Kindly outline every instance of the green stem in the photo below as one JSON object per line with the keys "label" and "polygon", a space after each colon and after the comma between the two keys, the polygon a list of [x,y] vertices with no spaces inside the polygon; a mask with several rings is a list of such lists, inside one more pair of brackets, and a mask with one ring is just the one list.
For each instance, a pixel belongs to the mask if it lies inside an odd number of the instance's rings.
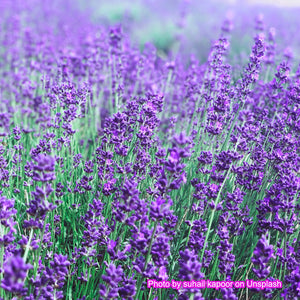
{"label": "green stem", "polygon": [[[205,238],[205,242],[204,243],[202,252],[200,262],[202,262],[207,243],[208,237],[209,236],[212,224],[216,210],[216,209],[217,208],[213,209],[212,214],[210,215],[208,228],[207,229],[207,233]],[[231,167],[230,167],[222,184],[218,193],[215,203],[215,207],[217,207],[218,204],[220,199],[221,193],[225,184],[226,181],[230,173],[231,169]]]}
{"label": "green stem", "polygon": [[154,238],[156,231],[158,223],[158,221],[156,221],[154,227],[150,242],[149,247],[147,254],[145,263],[144,270],[145,271],[150,260],[151,254],[151,250],[154,239]]}
{"label": "green stem", "polygon": [[[151,254],[151,250],[154,239],[155,234],[158,223],[158,221],[156,221],[154,225],[154,226],[150,242],[146,258],[144,267],[144,271],[145,271],[147,267],[150,260]],[[142,283],[143,278],[141,276],[140,278],[137,286],[137,290],[136,299],[139,299],[139,296]]]}
{"label": "green stem", "polygon": [[26,246],[26,247],[23,259],[26,264],[26,262],[29,252],[30,246],[33,235],[33,228],[31,228],[31,229],[28,242]]}

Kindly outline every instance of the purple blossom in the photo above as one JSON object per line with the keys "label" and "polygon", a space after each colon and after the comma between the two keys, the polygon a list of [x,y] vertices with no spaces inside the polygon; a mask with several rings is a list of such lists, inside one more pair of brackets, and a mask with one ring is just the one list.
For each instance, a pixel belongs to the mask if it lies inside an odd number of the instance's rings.
{"label": "purple blossom", "polygon": [[46,182],[55,180],[55,160],[52,156],[41,154],[36,155],[38,156],[33,157],[33,159],[35,163],[31,163],[31,169],[33,172],[33,180],[37,181]]}
{"label": "purple blossom", "polygon": [[253,268],[253,271],[256,276],[260,279],[264,279],[265,278],[269,275],[270,271],[270,266],[267,264],[271,262],[269,261],[275,257],[273,253],[273,246],[268,244],[267,237],[265,236],[261,236],[263,237],[259,240],[253,253],[252,262],[254,264],[255,268]]}
{"label": "purple blossom", "polygon": [[29,264],[26,264],[23,259],[23,258],[17,255],[15,256],[11,256],[4,264],[4,275],[3,279],[1,283],[1,288],[14,294],[19,295],[21,296],[25,294],[27,290],[24,286],[24,282],[26,278],[27,274],[27,271],[33,267]]}

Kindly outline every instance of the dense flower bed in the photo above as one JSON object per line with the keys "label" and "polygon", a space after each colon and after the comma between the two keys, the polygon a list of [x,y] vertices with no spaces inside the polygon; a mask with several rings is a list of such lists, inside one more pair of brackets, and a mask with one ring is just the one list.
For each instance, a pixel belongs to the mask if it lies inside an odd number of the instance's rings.
{"label": "dense flower bed", "polygon": [[[228,57],[230,47],[232,24],[230,19],[225,19],[219,37],[212,46],[206,62],[201,65],[194,55],[186,62],[179,52],[163,58],[157,55],[155,47],[148,43],[142,52],[133,46],[121,25],[107,29],[89,23],[84,16],[68,7],[68,11],[30,1],[22,4],[16,3],[1,12],[0,86],[1,107],[0,116],[0,299],[202,299],[300,299],[300,237],[299,233],[300,145],[300,70],[290,51],[277,52],[275,29],[266,30],[261,18],[257,18],[251,54],[244,66],[231,66]],[[199,281],[206,279],[213,281],[282,281],[282,288],[266,289],[226,287],[218,289],[180,288],[159,289],[147,286],[147,279],[162,281]]]}

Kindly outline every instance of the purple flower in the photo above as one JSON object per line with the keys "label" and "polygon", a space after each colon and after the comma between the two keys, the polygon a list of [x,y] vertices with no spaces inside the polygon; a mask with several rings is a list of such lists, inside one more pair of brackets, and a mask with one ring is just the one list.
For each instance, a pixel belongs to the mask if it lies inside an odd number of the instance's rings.
{"label": "purple flower", "polygon": [[212,156],[211,152],[206,151],[202,151],[199,157],[197,158],[201,166],[202,165],[209,165],[211,164],[213,160],[213,156]]}
{"label": "purple flower", "polygon": [[191,250],[187,249],[183,251],[180,251],[180,257],[179,264],[180,268],[179,271],[179,278],[182,280],[188,281],[193,280],[200,280],[204,278],[204,275],[201,271],[202,264],[198,261],[198,256],[194,250]]}
{"label": "purple flower", "polygon": [[33,267],[29,264],[26,264],[21,256],[15,255],[17,256],[11,256],[4,264],[4,274],[3,279],[1,283],[1,288],[17,295],[23,295],[25,294],[27,290],[24,286],[24,282],[26,278],[27,274],[27,271]]}
{"label": "purple flower", "polygon": [[16,208],[15,210],[14,207],[15,201],[12,199],[8,199],[4,196],[0,195],[0,217],[1,225],[3,225],[6,227],[10,227],[11,223],[9,221],[17,212]]}
{"label": "purple flower", "polygon": [[253,268],[253,271],[256,276],[260,279],[265,279],[270,273],[270,266],[268,266],[268,263],[275,257],[273,253],[273,246],[269,244],[267,240],[265,234],[258,242],[255,249],[254,250],[252,260],[253,265],[254,264],[255,268]]}
{"label": "purple flower", "polygon": [[228,300],[237,300],[238,298],[235,294],[233,290],[234,289],[228,288],[224,289],[221,289],[222,294],[223,298],[221,299]]}
{"label": "purple flower", "polygon": [[[119,294],[122,295],[128,295],[129,291],[133,292],[133,297],[135,293],[134,283],[136,283],[132,280],[124,279],[126,278],[124,275],[122,267],[120,266],[117,267],[114,263],[110,263],[109,266],[105,261],[106,267],[107,265],[106,271],[106,275],[102,275],[102,278],[106,283],[108,287],[102,284],[100,284],[99,288],[99,292],[101,296],[105,299],[114,299],[118,298]],[[120,289],[118,286],[120,282],[123,282],[123,279],[125,284]]]}
{"label": "purple flower", "polygon": [[38,154],[38,155],[33,157],[33,159],[35,163],[31,163],[31,168],[33,172],[33,177],[32,175],[33,180],[37,181],[46,182],[55,180],[55,159],[49,155],[42,154]]}
{"label": "purple flower", "polygon": [[170,208],[172,205],[173,204],[171,200],[170,199],[166,200],[159,196],[158,196],[156,200],[151,203],[150,210],[150,217],[154,220],[164,220],[162,219],[171,213]]}

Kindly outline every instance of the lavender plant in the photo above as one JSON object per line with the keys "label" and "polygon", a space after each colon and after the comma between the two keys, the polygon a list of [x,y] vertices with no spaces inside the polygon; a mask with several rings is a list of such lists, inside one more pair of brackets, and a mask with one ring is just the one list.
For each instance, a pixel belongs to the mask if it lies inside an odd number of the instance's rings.
{"label": "lavender plant", "polygon": [[[73,4],[61,0],[40,2],[29,0],[25,2],[12,1],[0,8],[0,69],[0,299],[205,299],[300,299],[300,199],[300,71],[297,52],[285,47],[278,31],[259,15],[246,35],[254,38],[245,59],[242,49],[235,49],[238,31],[234,29],[232,18],[226,16],[209,50],[201,53],[206,59],[198,60],[197,54],[186,56],[185,24],[188,20],[187,12],[192,13],[191,4],[181,0],[177,40],[164,55],[148,42],[142,51],[132,42],[130,17],[118,25],[96,24]],[[207,278],[212,281],[281,280],[282,289],[223,288],[219,289],[176,288],[160,289],[146,286],[148,278],[159,281],[200,281]]]}

